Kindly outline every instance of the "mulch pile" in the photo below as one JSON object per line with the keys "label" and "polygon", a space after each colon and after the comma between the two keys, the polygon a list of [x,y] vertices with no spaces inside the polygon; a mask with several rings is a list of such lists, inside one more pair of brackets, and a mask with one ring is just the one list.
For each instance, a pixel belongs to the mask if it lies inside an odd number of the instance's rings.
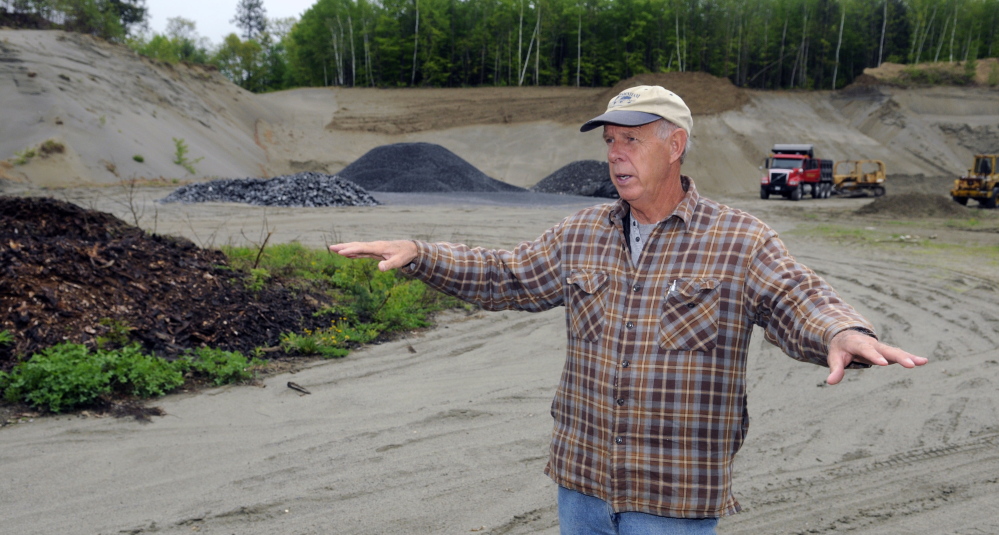
{"label": "mulch pile", "polygon": [[317,296],[295,294],[278,279],[271,279],[265,289],[257,293],[244,289],[244,274],[228,269],[226,257],[220,251],[202,249],[185,239],[148,234],[111,215],[49,198],[0,197],[0,331],[8,330],[16,337],[13,345],[0,345],[0,370],[10,370],[20,356],[27,357],[39,349],[65,341],[94,345],[96,337],[108,334],[110,320],[131,329],[130,336],[152,352],[168,358],[190,348],[205,345],[246,354],[257,347],[276,347],[281,333],[322,326],[311,314],[324,305]]}

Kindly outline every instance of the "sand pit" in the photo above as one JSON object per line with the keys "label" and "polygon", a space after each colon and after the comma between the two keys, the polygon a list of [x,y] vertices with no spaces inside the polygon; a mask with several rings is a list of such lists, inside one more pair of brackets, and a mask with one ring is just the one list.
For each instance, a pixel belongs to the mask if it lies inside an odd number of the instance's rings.
{"label": "sand pit", "polygon": [[[71,416],[37,419],[0,428],[6,482],[0,492],[5,528],[17,533],[316,533],[397,534],[428,533],[557,534],[554,489],[543,473],[551,424],[548,409],[564,355],[564,315],[557,309],[543,314],[464,312],[439,317],[439,327],[357,352],[343,360],[307,366],[292,374],[270,377],[259,387],[225,388],[153,401],[166,415],[144,425],[132,420]],[[811,226],[848,223],[862,229],[882,226],[880,218],[865,219],[852,213],[872,199],[783,202],[746,197],[726,201],[762,216],[780,230],[793,253],[814,268],[872,320],[884,339],[932,359],[928,366],[912,371],[890,368],[852,372],[840,386],[824,387],[825,370],[791,361],[759,338],[751,344],[749,382],[750,433],[737,461],[734,486],[745,512],[721,521],[719,534],[839,532],[936,534],[941,532],[998,531],[995,472],[999,469],[999,363],[999,320],[993,303],[999,292],[999,265],[960,243],[974,239],[995,245],[999,221],[985,217],[976,231],[948,230],[945,219],[911,219],[907,231],[930,225],[949,246],[940,250],[896,241],[843,242],[810,232]],[[344,208],[274,208],[220,203],[160,205],[156,221],[146,218],[144,226],[202,241],[211,233],[221,242],[257,232],[263,215],[276,230],[273,239],[322,247],[334,230],[342,240],[408,237],[507,247],[534,236],[579,206],[554,205],[527,207],[515,203],[465,204],[452,197],[445,208],[409,199],[406,203]],[[124,215],[121,193],[86,189],[62,192],[80,203]],[[162,189],[143,189],[137,198],[151,210]],[[290,380],[310,390],[309,396],[286,387]]]}
{"label": "sand pit", "polygon": [[[889,166],[888,200],[907,192],[942,196],[982,140],[992,139],[999,116],[999,94],[986,88],[897,88],[836,92],[747,92],[694,73],[638,76],[626,83],[664,83],[689,100],[695,115],[694,145],[684,169],[705,193],[761,216],[780,232],[794,255],[816,270],[873,322],[883,339],[932,360],[920,370],[878,369],[851,372],[839,386],[824,386],[825,370],[791,361],[755,334],[749,359],[749,434],[735,465],[735,491],[745,511],[720,523],[719,534],[865,533],[876,534],[999,533],[999,427],[999,265],[997,212],[973,209],[971,217],[857,212],[873,199],[759,200],[757,165],[774,142],[813,142],[827,158],[881,158]],[[440,316],[437,327],[359,351],[340,361],[312,364],[249,387],[230,387],[154,400],[165,415],[147,423],[82,414],[48,418],[30,413],[9,415],[0,431],[0,505],[1,531],[22,534],[160,533],[557,534],[554,488],[543,474],[552,422],[548,412],[564,354],[565,316],[555,309],[542,314],[458,312]],[[153,233],[186,238],[201,247],[242,243],[266,229],[273,243],[297,241],[316,249],[331,241],[410,238],[509,248],[542,232],[573,211],[604,199],[529,192],[373,193],[380,206],[292,208],[219,202],[158,204],[179,182],[216,177],[274,176],[307,170],[334,175],[375,148],[400,143],[431,143],[444,147],[492,179],[527,188],[572,162],[604,158],[599,135],[578,134],[578,125],[601,111],[613,88],[511,88],[386,90],[311,88],[253,96],[199,69],[158,65],[87,37],[0,30],[0,166],[0,189],[16,195],[50,195],[130,221]],[[11,155],[52,138],[65,144],[65,152],[14,165]],[[191,176],[173,161],[174,137],[186,139],[199,173]],[[129,177],[150,179],[167,187],[120,188]],[[287,387],[288,381],[307,387],[309,396]]]}

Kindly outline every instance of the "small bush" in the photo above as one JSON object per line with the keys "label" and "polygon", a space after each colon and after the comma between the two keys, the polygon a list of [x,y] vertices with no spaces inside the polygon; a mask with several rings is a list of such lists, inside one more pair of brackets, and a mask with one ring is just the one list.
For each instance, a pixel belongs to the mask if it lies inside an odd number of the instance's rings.
{"label": "small bush", "polygon": [[188,159],[187,154],[189,150],[185,140],[181,138],[172,138],[175,145],[174,163],[181,166],[187,170],[189,174],[196,174],[195,164],[201,161],[204,157],[200,157],[194,160]]}
{"label": "small bush", "polygon": [[65,150],[65,146],[61,143],[51,139],[49,139],[42,143],[39,149],[42,156],[45,157],[51,154],[62,154]]}
{"label": "small bush", "polygon": [[84,345],[70,343],[63,343],[46,349],[33,355],[29,360],[16,365],[10,373],[0,377],[0,387],[4,392],[4,398],[11,402],[23,402],[35,407],[57,413],[91,403],[101,396],[111,392],[110,381],[112,374],[100,357],[90,354]]}
{"label": "small bush", "polygon": [[25,165],[33,158],[37,155],[36,151],[33,147],[29,147],[21,151],[15,152],[14,165]]}
{"label": "small bush", "polygon": [[105,355],[112,374],[111,378],[116,390],[142,398],[148,398],[163,395],[182,385],[184,381],[183,375],[175,364],[162,359],[142,353],[139,344],[135,344]]}
{"label": "small bush", "polygon": [[14,337],[12,333],[8,330],[0,331],[0,345],[8,345],[14,342]]}
{"label": "small bush", "polygon": [[132,159],[136,162],[141,163],[145,162],[144,161],[144,157],[141,155],[133,155]]}
{"label": "small bush", "polygon": [[250,380],[255,377],[255,368],[263,366],[264,362],[257,359],[248,360],[245,356],[238,352],[230,352],[213,348],[198,348],[184,358],[177,361],[177,365],[184,369],[200,374],[217,386],[237,382]]}

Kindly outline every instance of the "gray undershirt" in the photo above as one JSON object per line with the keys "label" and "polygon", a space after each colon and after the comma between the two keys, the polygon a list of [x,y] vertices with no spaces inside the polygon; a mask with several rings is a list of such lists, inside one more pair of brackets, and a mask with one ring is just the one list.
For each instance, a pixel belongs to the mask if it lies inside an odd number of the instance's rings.
{"label": "gray undershirt", "polygon": [[632,216],[630,233],[629,237],[631,241],[630,245],[631,255],[633,266],[637,267],[641,253],[652,231],[657,223],[645,224],[638,223],[636,219]]}

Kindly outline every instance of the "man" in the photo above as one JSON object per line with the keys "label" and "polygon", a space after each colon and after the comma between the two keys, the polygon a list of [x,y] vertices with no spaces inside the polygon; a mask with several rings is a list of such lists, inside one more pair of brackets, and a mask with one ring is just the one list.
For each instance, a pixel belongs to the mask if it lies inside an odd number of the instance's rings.
{"label": "man", "polygon": [[378,258],[380,270],[399,268],[438,289],[493,310],[508,308],[535,311],[566,306],[568,341],[565,367],[552,406],[554,426],[547,473],[559,486],[559,518],[561,533],[714,533],[718,517],[739,511],[731,490],[732,462],[747,433],[745,363],[753,324],[765,328],[765,337],[795,359],[829,367],[828,384],[841,381],[845,368],[897,363],[909,369],[926,363],[926,359],[878,342],[872,326],[813,272],[790,256],[774,231],[754,217],[699,196],[692,180],[680,173],[692,127],[691,113],[680,97],[659,86],[640,86],[624,91],[610,101],[606,112],[582,125],[583,132],[602,126],[612,181],[621,200],[589,208],[567,218],[535,240],[511,251],[471,249],[461,245],[404,241],[337,244],[330,249],[344,256]]}

